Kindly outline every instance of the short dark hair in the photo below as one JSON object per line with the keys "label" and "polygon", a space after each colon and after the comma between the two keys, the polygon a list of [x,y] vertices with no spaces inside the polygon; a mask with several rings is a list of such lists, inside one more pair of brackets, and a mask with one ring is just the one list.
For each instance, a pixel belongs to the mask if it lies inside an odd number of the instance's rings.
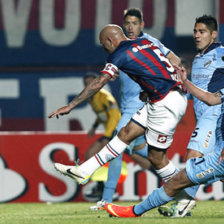
{"label": "short dark hair", "polygon": [[93,72],[87,72],[85,76],[83,78],[84,80],[91,77],[92,78],[96,78],[97,77],[97,73]]}
{"label": "short dark hair", "polygon": [[128,16],[134,16],[138,18],[139,18],[140,22],[144,21],[143,20],[143,14],[141,10],[142,9],[136,8],[127,8],[129,9],[125,9],[124,12],[124,19]]}
{"label": "short dark hair", "polygon": [[213,31],[218,31],[218,26],[216,18],[210,15],[204,15],[195,19],[195,26],[198,23],[202,23],[206,25],[208,29],[212,32]]}

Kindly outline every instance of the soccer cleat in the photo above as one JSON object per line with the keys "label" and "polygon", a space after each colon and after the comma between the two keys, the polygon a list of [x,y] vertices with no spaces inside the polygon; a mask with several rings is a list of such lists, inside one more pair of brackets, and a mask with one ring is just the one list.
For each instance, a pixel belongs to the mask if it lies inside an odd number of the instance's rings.
{"label": "soccer cleat", "polygon": [[129,218],[130,217],[140,217],[140,214],[139,216],[135,214],[133,210],[134,206],[120,206],[110,203],[106,203],[105,206],[106,211],[112,216],[117,217]]}
{"label": "soccer cleat", "polygon": [[88,181],[90,177],[91,176],[86,175],[80,170],[79,166],[72,166],[64,165],[59,163],[55,163],[54,165],[55,169],[61,173],[70,177],[75,180],[80,184],[86,184]]}
{"label": "soccer cleat", "polygon": [[194,200],[182,200],[178,202],[173,203],[175,204],[170,208],[167,206],[162,206],[158,208],[158,210],[161,215],[175,218],[176,217],[180,217],[191,216],[191,211],[196,205],[196,201]]}
{"label": "soccer cleat", "polygon": [[158,209],[158,212],[162,215],[167,217],[171,217],[173,214],[173,208],[172,210],[173,207],[164,206],[160,206]]}
{"label": "soccer cleat", "polygon": [[105,206],[106,202],[103,200],[99,201],[98,201],[96,205],[90,207],[90,210],[96,211],[97,210],[105,210]]}
{"label": "soccer cleat", "polygon": [[93,202],[97,202],[101,200],[102,198],[103,191],[104,187],[104,182],[90,182],[90,183],[86,185],[82,192],[84,197],[87,201]]}

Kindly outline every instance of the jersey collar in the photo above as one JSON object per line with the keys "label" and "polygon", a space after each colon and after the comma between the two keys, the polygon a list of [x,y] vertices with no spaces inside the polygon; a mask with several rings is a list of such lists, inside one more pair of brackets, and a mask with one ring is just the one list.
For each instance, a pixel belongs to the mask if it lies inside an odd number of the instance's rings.
{"label": "jersey collar", "polygon": [[221,42],[215,42],[217,43],[212,43],[206,50],[203,54],[199,51],[199,53],[203,55],[216,48],[220,46],[221,46]]}

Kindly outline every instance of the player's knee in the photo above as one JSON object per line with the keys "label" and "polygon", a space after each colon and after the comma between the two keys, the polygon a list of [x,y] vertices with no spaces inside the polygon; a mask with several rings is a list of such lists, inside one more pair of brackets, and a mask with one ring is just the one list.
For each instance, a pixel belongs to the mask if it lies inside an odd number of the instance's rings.
{"label": "player's knee", "polygon": [[128,144],[130,144],[132,140],[132,138],[130,130],[128,127],[125,127],[121,128],[121,129],[118,134],[118,137],[123,141]]}

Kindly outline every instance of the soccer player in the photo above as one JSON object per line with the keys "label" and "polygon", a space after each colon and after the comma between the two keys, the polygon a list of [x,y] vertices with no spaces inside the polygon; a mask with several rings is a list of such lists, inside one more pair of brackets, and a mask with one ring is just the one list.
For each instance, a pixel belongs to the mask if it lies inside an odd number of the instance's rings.
{"label": "soccer player", "polygon": [[[98,153],[102,147],[106,145],[111,139],[116,129],[116,127],[121,117],[121,114],[117,103],[115,99],[112,95],[111,93],[104,89],[102,89],[94,95],[88,99],[88,101],[91,106],[91,107],[96,115],[96,118],[94,123],[91,129],[89,130],[88,135],[91,137],[95,135],[95,132],[98,126],[98,125],[103,124],[105,129],[103,136],[96,140],[88,149],[86,153],[86,159],[88,159],[96,153]],[[101,199],[104,186],[104,183],[100,180],[92,190],[91,194],[87,196],[93,198],[99,200]],[[83,82],[84,80],[84,86],[86,86],[90,83],[95,79],[97,75],[96,74],[92,72],[88,72],[84,77]]]}
{"label": "soccer player", "polygon": [[[119,132],[121,128],[125,126],[131,118],[135,112],[141,108],[144,104],[139,98],[140,93],[142,90],[140,86],[135,82],[126,74],[120,70],[119,74],[120,82],[121,101],[120,108],[122,115],[117,127],[116,131]],[[129,8],[124,11],[123,29],[128,38],[133,39],[140,37],[144,37],[148,39],[154,43],[170,61],[174,63],[179,64],[180,60],[174,53],[167,48],[158,40],[147,34],[142,32],[143,27],[144,29],[144,24],[142,11],[138,8]],[[122,154],[109,163],[108,179],[104,186],[104,190],[102,200],[97,202],[95,206],[90,207],[91,210],[96,210],[103,209],[105,202],[112,202],[113,196],[117,185],[121,170]],[[135,161],[143,167],[143,168],[148,169],[152,166],[148,159],[148,151],[144,136],[140,136],[132,142],[126,150],[126,151],[132,158]]]}
{"label": "soccer player", "polygon": [[109,54],[105,67],[97,78],[92,81],[82,92],[67,105],[49,114],[49,118],[61,116],[68,113],[79,104],[97,92],[112,78],[118,76],[120,69],[140,85],[143,90],[148,94],[148,100],[142,108],[136,112],[126,126],[121,129],[118,134],[99,152],[79,166],[68,166],[58,163],[55,164],[55,168],[60,172],[74,179],[81,184],[85,184],[94,171],[109,161],[119,156],[135,138],[145,134],[148,146],[148,157],[158,175],[164,180],[171,178],[177,171],[176,167],[168,160],[166,152],[173,140],[173,135],[177,125],[180,120],[185,113],[187,105],[187,100],[186,93],[182,90],[182,86],[172,65],[157,46],[151,41],[145,38],[138,38],[134,40],[128,39],[123,32],[121,27],[111,24],[104,27],[100,33],[100,41],[104,48]]}
{"label": "soccer player", "polygon": [[[206,184],[210,184],[217,181],[224,179],[224,131],[223,127],[224,115],[224,81],[219,85],[223,87],[215,93],[208,92],[201,89],[197,87],[187,79],[187,75],[185,69],[176,66],[176,69],[179,75],[180,75],[185,87],[196,97],[200,100],[204,101],[207,105],[213,105],[222,104],[222,112],[219,117],[216,130],[216,141],[213,152],[202,157],[193,158],[189,159],[186,163],[186,168],[182,170],[172,177],[169,181],[165,183],[163,187],[153,191],[151,195],[147,196],[149,197],[139,204],[134,206],[120,206],[114,205],[109,203],[105,205],[106,211],[113,216],[120,217],[140,217],[144,213],[154,208],[173,200],[174,196],[178,194],[183,188],[195,185]],[[184,210],[178,212],[186,212]]]}
{"label": "soccer player", "polygon": [[[213,93],[217,91],[222,83],[224,78],[224,64],[222,60],[222,56],[224,53],[224,49],[221,43],[217,43],[216,40],[218,33],[218,25],[216,19],[211,16],[204,15],[195,19],[194,32],[193,36],[198,53],[195,57],[192,66],[191,80],[196,86]],[[192,134],[190,141],[187,148],[188,148],[186,155],[186,160],[193,157],[199,157],[207,154],[213,151],[216,137],[215,136],[216,124],[221,112],[221,105],[212,106],[210,107],[195,97],[193,97],[194,107],[197,123],[195,129]],[[173,216],[173,217],[178,216],[178,211],[185,207],[188,202],[180,196],[176,203],[170,209],[166,206],[159,208],[159,212],[164,215]],[[192,188],[191,196],[195,198],[199,185]]]}

